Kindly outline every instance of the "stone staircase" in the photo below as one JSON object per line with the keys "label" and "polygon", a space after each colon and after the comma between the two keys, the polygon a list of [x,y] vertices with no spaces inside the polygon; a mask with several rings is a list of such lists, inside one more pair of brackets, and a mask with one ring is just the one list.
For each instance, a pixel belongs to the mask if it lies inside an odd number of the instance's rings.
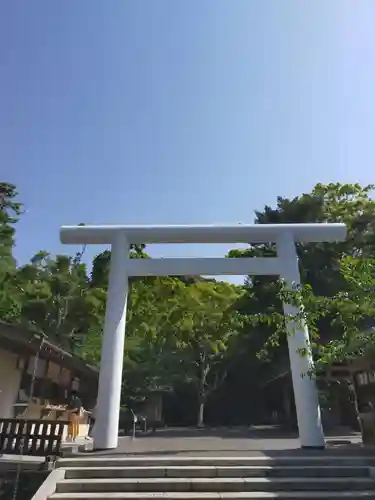
{"label": "stone staircase", "polygon": [[375,457],[320,456],[295,456],[271,458],[266,456],[252,457],[188,457],[184,456],[124,458],[117,457],[73,458],[60,459],[58,467],[51,475],[58,474],[55,485],[44,498],[51,500],[109,500],[114,499],[153,500],[256,500],[277,498],[294,500],[319,499],[375,499],[375,474],[372,478],[375,468]]}

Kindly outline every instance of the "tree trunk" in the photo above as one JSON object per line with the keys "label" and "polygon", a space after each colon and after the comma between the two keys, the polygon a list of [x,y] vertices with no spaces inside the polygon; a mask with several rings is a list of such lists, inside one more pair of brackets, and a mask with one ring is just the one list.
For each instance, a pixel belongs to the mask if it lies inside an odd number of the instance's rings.
{"label": "tree trunk", "polygon": [[201,394],[199,397],[198,411],[197,420],[197,427],[199,428],[203,428],[204,426],[204,416],[205,400],[205,396]]}
{"label": "tree trunk", "polygon": [[354,405],[357,418],[358,425],[361,433],[362,438],[362,442],[365,436],[364,435],[365,431],[361,417],[360,413],[359,400],[358,398],[357,383],[355,375],[356,375],[352,370],[350,366],[349,368],[350,370],[351,384],[352,382],[354,401]]}
{"label": "tree trunk", "polygon": [[207,375],[209,371],[209,367],[206,363],[205,356],[201,354],[200,364],[199,369],[199,381],[198,404],[197,427],[201,428],[204,427],[204,410],[206,399],[207,393],[205,388]]}

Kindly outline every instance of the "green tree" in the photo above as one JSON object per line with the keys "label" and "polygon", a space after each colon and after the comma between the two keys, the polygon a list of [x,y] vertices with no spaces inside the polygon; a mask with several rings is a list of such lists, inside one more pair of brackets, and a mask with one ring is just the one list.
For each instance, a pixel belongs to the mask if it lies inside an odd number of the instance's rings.
{"label": "green tree", "polygon": [[21,299],[19,291],[17,287],[16,272],[16,264],[13,253],[15,229],[14,227],[18,220],[22,212],[22,204],[16,201],[18,195],[16,187],[12,184],[1,182],[0,185],[0,319],[9,322],[16,321],[19,316],[21,304]]}
{"label": "green tree", "polygon": [[22,204],[16,201],[18,194],[15,185],[4,182],[0,182],[0,266],[0,270],[4,270],[4,266],[15,265],[15,262],[13,258],[12,251],[14,244],[14,236],[15,232],[14,225],[17,221],[22,211]]}
{"label": "green tree", "polygon": [[[297,326],[304,323],[308,326],[311,339],[310,353],[315,359],[316,370],[320,370],[335,363],[350,362],[362,356],[373,356],[374,350],[375,331],[373,318],[375,317],[375,259],[345,257],[341,263],[340,270],[345,286],[344,290],[328,297],[314,294],[312,287],[308,284],[299,286],[291,290],[281,281],[278,296],[280,300],[296,305],[300,311],[290,318]],[[279,346],[279,335],[285,333],[285,318],[283,314],[264,314],[253,315],[254,323],[266,323],[274,325],[274,334],[266,341],[266,348],[274,348]],[[321,319],[328,318],[333,329],[340,331],[340,335],[330,339],[322,338],[320,330]],[[300,352],[301,356],[306,355],[308,351]]]}
{"label": "green tree", "polygon": [[[348,184],[332,183],[327,185],[317,184],[310,193],[290,199],[278,197],[276,208],[266,206],[262,212],[256,212],[256,223],[275,223],[343,222],[347,225],[348,237],[343,243],[296,244],[300,264],[302,283],[310,286],[311,293],[322,301],[330,297],[336,300],[340,293],[348,291],[348,282],[342,271],[342,263],[347,258],[370,257],[375,255],[375,202],[371,197],[372,185],[362,187],[358,184]],[[242,312],[249,315],[264,314],[265,321],[257,321],[248,327],[247,335],[256,346],[263,342],[270,346],[275,340],[275,324],[269,319],[282,314],[281,288],[277,277],[250,277],[246,281],[246,301],[242,301]],[[337,322],[335,310],[331,307],[315,321],[321,341],[326,343],[342,336],[342,323]],[[287,365],[288,361],[285,333],[281,330],[277,334],[277,343],[282,349],[274,351],[265,349],[274,367]],[[229,257],[240,256],[276,256],[276,249],[274,244],[263,245],[252,245],[246,250],[236,250],[229,253]]]}
{"label": "green tree", "polygon": [[[233,308],[234,303],[241,297],[242,289],[229,284],[208,280],[183,280],[179,278],[164,277],[162,278],[146,278],[132,282],[128,304],[123,375],[123,402],[130,403],[141,400],[150,393],[156,390],[170,390],[181,384],[189,384],[194,387],[199,405],[197,420],[198,425],[203,425],[204,407],[208,396],[219,387],[225,379],[228,367],[226,361],[229,350],[234,347],[236,337],[242,327],[241,317]],[[97,353],[101,347],[97,336],[93,334],[91,341]]]}
{"label": "green tree", "polygon": [[[175,377],[175,371],[172,349],[171,335],[175,333],[177,322],[180,318],[180,310],[177,311],[178,298],[184,285],[179,279],[164,277],[162,278],[146,278],[132,281],[128,300],[123,375],[123,401],[128,403],[143,398],[155,390],[166,388],[171,390]],[[101,331],[94,328],[89,330],[80,351],[82,356],[89,361],[96,364],[100,362],[101,338]]]}
{"label": "green tree", "polygon": [[[110,250],[105,250],[96,256],[93,261],[93,265],[91,275],[90,286],[97,287],[107,289],[108,287],[109,268],[110,264],[111,254]],[[129,256],[131,258],[147,258],[149,257],[145,250],[145,245],[131,245]]]}
{"label": "green tree", "polygon": [[[256,223],[298,223],[321,222],[342,222],[346,224],[348,235],[344,242],[334,243],[308,244],[297,244],[297,250],[299,258],[303,282],[311,285],[315,293],[321,295],[332,295],[346,286],[340,271],[340,262],[345,257],[370,257],[375,255],[375,201],[370,196],[375,186],[369,185],[363,187],[358,184],[349,184],[331,183],[326,185],[318,183],[309,194],[303,194],[290,200],[286,198],[278,197],[276,209],[266,206],[262,212],[256,212]],[[275,251],[274,245],[256,246],[258,250]]]}
{"label": "green tree", "polygon": [[235,310],[235,305],[242,295],[242,288],[222,282],[201,281],[184,287],[183,292],[178,298],[178,305],[177,312],[180,317],[175,335],[176,356],[180,363],[179,373],[195,388],[198,402],[197,425],[201,427],[204,423],[204,410],[207,399],[223,382],[227,376],[228,366],[227,362],[230,349],[234,348],[235,341],[242,328],[242,316]]}
{"label": "green tree", "polygon": [[105,307],[106,294],[103,290],[89,287],[85,264],[81,263],[81,252],[74,257],[59,255],[53,259],[48,252],[40,251],[32,258],[30,264],[21,267],[17,273],[23,296],[21,312],[21,322],[28,326],[44,333],[68,349],[75,351],[82,342],[88,331],[94,328],[99,330],[102,326]]}
{"label": "green tree", "polygon": [[180,368],[175,348],[175,336],[181,320],[180,298],[185,286],[180,280],[170,277],[158,277],[156,278],[146,278],[132,282],[129,300],[127,318],[123,391],[125,400],[143,397],[156,390],[171,390],[174,384],[181,379]]}

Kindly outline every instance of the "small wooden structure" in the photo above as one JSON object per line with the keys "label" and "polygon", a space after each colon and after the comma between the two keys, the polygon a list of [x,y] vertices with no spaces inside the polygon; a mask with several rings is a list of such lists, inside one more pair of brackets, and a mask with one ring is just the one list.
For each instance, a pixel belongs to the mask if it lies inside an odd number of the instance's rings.
{"label": "small wooden structure", "polygon": [[[319,390],[321,402],[323,426],[326,428],[331,427],[349,427],[355,430],[361,430],[364,438],[368,440],[371,433],[370,427],[374,426],[375,433],[375,365],[371,358],[364,356],[346,363],[337,363],[330,366],[324,371],[317,373],[317,383]],[[277,412],[282,423],[293,425],[296,420],[290,371],[281,364],[272,376],[268,378],[263,388],[269,404],[265,408],[265,416],[272,411]],[[373,439],[375,443],[375,435]]]}
{"label": "small wooden structure", "polygon": [[[36,420],[49,422],[70,420],[67,407],[71,390],[77,390],[83,402],[84,408],[91,409],[95,403],[97,390],[98,370],[84,361],[61,348],[40,335],[25,329],[17,325],[10,325],[0,321],[0,419],[7,419],[12,418],[31,421]],[[87,436],[88,428],[88,414],[84,413],[81,418],[79,437]],[[66,436],[67,427],[64,427],[63,440]]]}
{"label": "small wooden structure", "polygon": [[61,455],[61,446],[64,428],[69,423],[66,421],[40,420],[16,419],[0,419],[0,453],[11,455],[29,455],[50,458],[55,458]]}

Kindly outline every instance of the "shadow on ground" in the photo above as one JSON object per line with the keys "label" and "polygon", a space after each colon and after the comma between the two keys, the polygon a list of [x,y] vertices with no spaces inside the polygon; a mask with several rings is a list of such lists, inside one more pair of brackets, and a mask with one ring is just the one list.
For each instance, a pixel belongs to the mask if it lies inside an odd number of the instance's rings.
{"label": "shadow on ground", "polygon": [[[300,455],[321,453],[338,454],[363,454],[365,448],[361,445],[358,433],[344,434],[341,428],[326,435],[327,445],[326,450],[321,451],[301,449],[299,440],[296,432],[288,431],[278,427],[261,426],[249,428],[207,428],[203,429],[189,428],[178,428],[162,429],[153,434],[141,434],[134,439],[130,437],[123,437],[119,439],[119,445],[117,449],[112,451],[105,450],[101,451],[87,452],[91,455],[108,456],[116,456],[120,455],[129,456],[183,455],[216,456],[248,456],[255,455],[279,456],[286,453]],[[375,448],[367,449],[366,453],[375,454]]]}
{"label": "shadow on ground", "polygon": [[193,451],[189,450],[162,450],[142,452],[118,450],[112,452],[104,451],[88,452],[82,453],[76,456],[88,455],[93,456],[114,457],[118,456],[131,457],[136,457],[171,456],[202,457],[223,456],[238,457],[265,456],[276,459],[281,456],[298,457],[330,456],[328,457],[343,456],[354,457],[356,456],[375,457],[375,447],[371,447],[353,444],[349,445],[344,445],[339,448],[335,447],[328,447],[324,450],[305,450],[300,448],[296,449],[271,450],[256,450],[242,451],[237,449],[229,450],[230,449],[223,450],[207,451],[207,449],[197,449]]}
{"label": "shadow on ground", "polygon": [[[298,439],[298,434],[297,430],[293,430],[278,426],[254,426],[250,427],[222,427],[204,428],[200,429],[195,427],[169,428],[160,429],[153,433],[148,432],[136,434],[137,439],[152,439],[161,438],[165,439],[188,438],[207,438],[234,439]],[[326,437],[351,436],[357,436],[359,433],[346,429],[337,428],[326,430]]]}
{"label": "shadow on ground", "polygon": [[187,438],[193,438],[204,439],[208,438],[231,439],[244,439],[283,438],[298,438],[298,434],[297,431],[274,426],[258,426],[256,427],[224,427],[202,428],[202,429],[194,427],[168,428],[160,429],[153,433],[140,433],[136,435],[138,439],[153,439],[161,438],[166,439]]}

